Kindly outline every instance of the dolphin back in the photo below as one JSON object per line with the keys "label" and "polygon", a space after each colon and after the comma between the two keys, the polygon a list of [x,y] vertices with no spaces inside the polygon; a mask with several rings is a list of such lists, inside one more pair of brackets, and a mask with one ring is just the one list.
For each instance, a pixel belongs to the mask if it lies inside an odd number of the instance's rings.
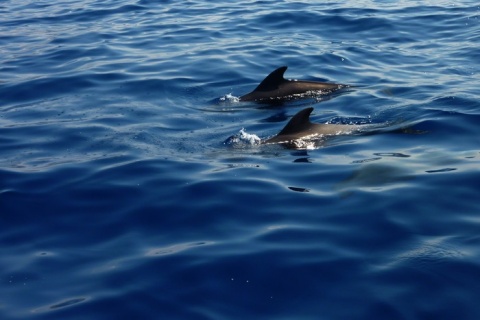
{"label": "dolphin back", "polygon": [[293,116],[287,124],[278,134],[271,138],[264,141],[265,144],[274,143],[278,143],[290,141],[298,139],[308,135],[312,133],[313,128],[318,125],[311,123],[309,119],[310,115],[313,110],[313,106],[302,110]]}
{"label": "dolphin back", "polygon": [[288,80],[283,77],[288,67],[283,65],[282,67],[278,68],[272,72],[256,87],[254,91],[244,95],[239,98],[240,101],[269,101],[274,103],[282,100],[286,100],[291,98],[304,96],[309,93],[315,92],[317,94],[326,95],[347,86],[340,84],[311,81],[297,80]]}
{"label": "dolphin back", "polygon": [[333,124],[322,124],[312,123],[309,119],[314,107],[310,107],[302,110],[293,116],[287,124],[278,134],[273,137],[263,141],[264,144],[277,143],[287,143],[308,137],[317,136],[352,134],[371,126],[369,125],[355,125]]}
{"label": "dolphin back", "polygon": [[286,66],[282,66],[269,74],[257,87],[253,92],[258,91],[272,91],[278,89],[278,88],[282,83],[286,81],[284,77],[284,74],[288,67]]}
{"label": "dolphin back", "polygon": [[292,118],[283,129],[279,132],[277,136],[284,135],[289,135],[296,134],[303,131],[308,130],[312,124],[309,119],[310,115],[313,110],[313,106],[302,110],[297,113]]}
{"label": "dolphin back", "polygon": [[278,68],[272,72],[256,87],[254,91],[251,92],[240,97],[240,101],[249,101],[262,99],[269,98],[268,92],[274,92],[279,89],[280,85],[286,81],[284,78],[284,74],[287,69],[287,66],[283,66]]}

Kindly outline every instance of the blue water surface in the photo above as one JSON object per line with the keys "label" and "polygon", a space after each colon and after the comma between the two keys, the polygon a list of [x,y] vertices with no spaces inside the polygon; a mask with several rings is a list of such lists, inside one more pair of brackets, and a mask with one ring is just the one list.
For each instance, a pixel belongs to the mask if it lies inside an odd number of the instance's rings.
{"label": "blue water surface", "polygon": [[[101,0],[19,1],[7,0],[0,4],[0,319],[480,319],[480,90],[480,7],[477,1],[205,1]],[[312,122],[382,125],[382,130],[318,140],[313,148],[288,149],[281,145],[260,145],[232,141],[241,133],[267,138],[280,131],[292,115],[306,107],[314,107]],[[290,101],[275,105],[239,101],[235,98],[252,91],[269,72],[286,64],[288,78],[347,83],[353,88],[332,96]]]}

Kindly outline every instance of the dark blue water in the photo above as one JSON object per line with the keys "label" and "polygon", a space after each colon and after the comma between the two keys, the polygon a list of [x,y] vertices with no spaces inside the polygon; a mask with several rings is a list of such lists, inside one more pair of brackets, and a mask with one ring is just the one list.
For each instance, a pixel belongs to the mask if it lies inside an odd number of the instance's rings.
{"label": "dark blue water", "polygon": [[[478,1],[387,2],[371,1],[324,2],[266,1],[184,1],[15,1],[0,2],[0,319],[480,319],[480,18]],[[243,128],[246,133],[264,138],[276,134],[297,111],[312,106],[314,122],[387,124],[387,130],[322,140],[312,148],[296,151],[279,145],[224,144]],[[354,89],[329,97],[292,101],[275,106],[235,101],[237,97],[250,91],[273,69],[287,64],[286,77],[356,85]]]}

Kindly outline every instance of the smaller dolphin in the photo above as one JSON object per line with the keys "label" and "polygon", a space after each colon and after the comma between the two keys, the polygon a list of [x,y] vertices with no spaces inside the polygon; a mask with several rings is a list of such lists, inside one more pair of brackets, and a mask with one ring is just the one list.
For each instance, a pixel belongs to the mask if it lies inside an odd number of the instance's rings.
{"label": "smaller dolphin", "polygon": [[282,144],[292,144],[294,141],[302,139],[308,139],[330,135],[344,135],[357,132],[370,125],[353,125],[331,124],[319,124],[310,122],[309,116],[313,110],[313,106],[302,110],[295,114],[287,124],[278,134],[271,138],[262,141],[261,144],[273,144],[277,143]]}
{"label": "smaller dolphin", "polygon": [[283,66],[270,73],[257,87],[254,91],[244,95],[239,98],[240,101],[274,101],[290,99],[300,95],[324,95],[329,94],[342,88],[347,87],[347,85],[331,83],[327,83],[301,80],[288,80],[284,78],[284,74],[288,67],[287,66]]}

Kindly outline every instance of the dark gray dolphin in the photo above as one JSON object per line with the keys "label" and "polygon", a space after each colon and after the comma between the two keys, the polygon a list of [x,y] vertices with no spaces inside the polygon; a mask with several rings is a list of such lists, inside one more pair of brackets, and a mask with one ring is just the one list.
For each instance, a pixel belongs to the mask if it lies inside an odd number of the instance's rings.
{"label": "dark gray dolphin", "polygon": [[313,110],[313,106],[300,111],[292,117],[292,118],[282,130],[278,134],[271,138],[262,141],[263,144],[268,144],[283,143],[287,144],[299,139],[321,137],[319,136],[338,135],[342,135],[354,133],[370,125],[353,125],[331,124],[319,124],[310,122],[309,116]]}
{"label": "dark gray dolphin", "polygon": [[314,95],[325,95],[348,86],[342,84],[328,83],[299,80],[288,80],[284,78],[284,74],[287,69],[287,66],[283,66],[270,73],[257,87],[254,91],[240,97],[240,101],[273,101],[284,100],[294,98],[299,95],[303,95],[307,94]]}

